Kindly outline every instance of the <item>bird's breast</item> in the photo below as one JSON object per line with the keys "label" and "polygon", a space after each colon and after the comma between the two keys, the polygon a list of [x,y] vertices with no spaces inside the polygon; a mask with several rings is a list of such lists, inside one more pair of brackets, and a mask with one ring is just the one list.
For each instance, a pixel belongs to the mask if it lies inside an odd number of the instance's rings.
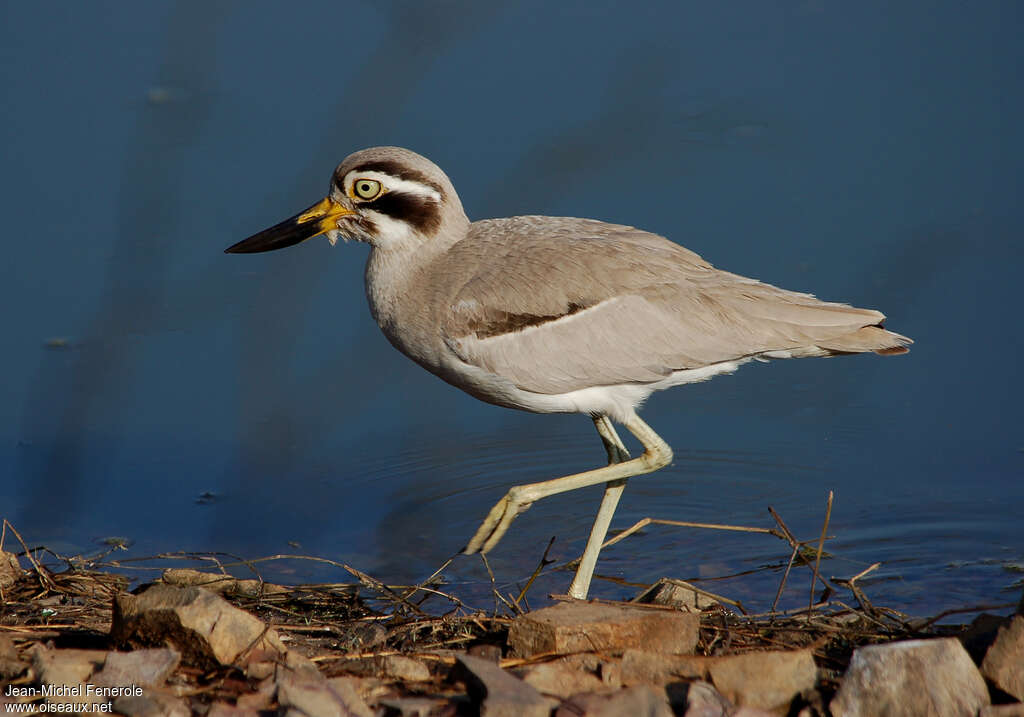
{"label": "bird's breast", "polygon": [[438,303],[436,292],[424,275],[423,264],[411,261],[407,257],[395,256],[375,249],[371,253],[367,264],[365,278],[366,294],[372,316],[390,343],[402,352],[426,368],[436,373],[441,363],[440,354],[444,347],[440,333],[436,307]]}

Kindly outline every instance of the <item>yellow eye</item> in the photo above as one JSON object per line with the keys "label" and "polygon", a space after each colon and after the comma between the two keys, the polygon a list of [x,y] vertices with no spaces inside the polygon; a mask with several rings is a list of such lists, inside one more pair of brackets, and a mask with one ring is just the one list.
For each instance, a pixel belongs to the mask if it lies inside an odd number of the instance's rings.
{"label": "yellow eye", "polygon": [[356,197],[365,200],[370,200],[374,199],[382,193],[383,188],[380,182],[376,180],[368,179],[356,179],[353,185],[353,191]]}

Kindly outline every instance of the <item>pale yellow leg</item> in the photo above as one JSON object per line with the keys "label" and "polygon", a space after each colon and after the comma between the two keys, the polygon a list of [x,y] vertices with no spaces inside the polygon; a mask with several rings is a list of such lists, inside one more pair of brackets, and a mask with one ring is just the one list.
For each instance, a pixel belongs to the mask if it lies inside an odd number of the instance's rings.
{"label": "pale yellow leg", "polygon": [[[600,547],[627,478],[652,472],[668,464],[672,459],[672,450],[652,429],[634,414],[623,424],[644,446],[644,454],[631,460],[607,417],[595,418],[595,424],[608,452],[610,463],[606,467],[536,483],[513,487],[492,509],[463,552],[469,555],[478,552],[487,553],[499,542],[516,516],[527,509],[534,501],[560,493],[602,483],[617,484],[608,486],[586,550],[593,555],[588,575],[580,575],[586,562],[582,561],[571,589],[585,597]],[[595,534],[601,533],[595,548]]]}
{"label": "pale yellow leg", "polygon": [[[579,599],[586,599],[600,552],[618,503],[628,480],[623,478],[608,482],[585,549],[579,563],[568,593],[572,597]],[[608,454],[609,464],[621,463],[630,460],[630,455],[607,416],[598,416],[593,420]]]}

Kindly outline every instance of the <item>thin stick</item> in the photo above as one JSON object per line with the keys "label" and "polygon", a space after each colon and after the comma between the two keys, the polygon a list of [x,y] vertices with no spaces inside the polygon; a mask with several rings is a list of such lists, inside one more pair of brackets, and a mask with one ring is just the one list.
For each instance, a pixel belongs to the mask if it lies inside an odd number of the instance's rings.
{"label": "thin stick", "polygon": [[1003,603],[992,605],[981,605],[970,607],[949,609],[943,611],[919,625],[913,625],[919,630],[923,630],[943,618],[953,614],[957,614],[1007,609],[1014,607],[1014,603]]}
{"label": "thin stick", "polygon": [[56,590],[57,586],[38,562],[32,554],[24,540],[18,531],[4,518],[3,523],[5,528],[9,528],[21,544],[25,552],[25,556],[33,567],[43,587],[52,590]]}
{"label": "thin stick", "polygon": [[415,586],[411,588],[403,595],[403,599],[408,599],[418,591],[422,590],[426,586],[432,583],[441,573],[445,569],[450,565],[456,556],[451,556],[446,561],[428,577]]}
{"label": "thin stick", "polygon": [[815,586],[819,576],[819,571],[820,561],[826,536],[832,508],[834,493],[830,490],[828,496],[826,508],[826,513],[818,545],[816,558],[813,570],[813,574],[808,607],[808,619],[810,619],[811,610],[814,603],[814,594]]}
{"label": "thin stick", "polygon": [[547,557],[556,539],[556,536],[552,536],[537,566],[525,585],[520,592],[514,599],[514,607],[521,613],[523,612],[519,604],[524,598],[528,590],[544,568],[555,561]]}
{"label": "thin stick", "polygon": [[658,519],[648,517],[641,520],[602,545],[602,550],[618,542],[652,524],[669,526],[744,532],[757,533],[778,534],[771,529],[721,524],[714,524]]}
{"label": "thin stick", "polygon": [[790,572],[799,551],[799,544],[793,546],[793,549],[786,568],[783,575],[772,605],[771,613],[774,614],[788,578]]}
{"label": "thin stick", "polygon": [[850,578],[848,582],[852,583],[861,578],[881,567],[882,563],[876,562],[854,576]]}
{"label": "thin stick", "polygon": [[361,584],[370,589],[378,592],[384,595],[391,600],[406,606],[416,613],[423,616],[427,614],[416,605],[404,599],[380,581],[359,570],[347,565],[341,564],[343,568],[358,579]]}
{"label": "thin stick", "polygon": [[773,507],[769,506],[768,510],[782,531],[786,539],[792,547],[796,547],[800,545],[800,543],[786,525],[779,514],[775,511]]}
{"label": "thin stick", "polygon": [[497,617],[499,608],[498,601],[506,605],[513,614],[517,612],[511,603],[497,590],[495,577],[484,552],[480,552],[479,554],[484,564],[490,578],[492,590],[495,600],[494,616]]}

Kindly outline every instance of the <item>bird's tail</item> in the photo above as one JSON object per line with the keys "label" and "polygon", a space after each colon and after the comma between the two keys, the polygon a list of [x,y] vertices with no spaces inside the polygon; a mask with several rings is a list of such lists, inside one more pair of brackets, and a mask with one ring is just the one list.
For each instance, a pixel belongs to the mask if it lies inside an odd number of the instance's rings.
{"label": "bird's tail", "polygon": [[894,355],[903,354],[909,351],[908,346],[913,343],[912,339],[885,329],[880,325],[869,325],[847,334],[818,343],[819,347],[833,354],[860,353],[870,351],[880,355]]}

